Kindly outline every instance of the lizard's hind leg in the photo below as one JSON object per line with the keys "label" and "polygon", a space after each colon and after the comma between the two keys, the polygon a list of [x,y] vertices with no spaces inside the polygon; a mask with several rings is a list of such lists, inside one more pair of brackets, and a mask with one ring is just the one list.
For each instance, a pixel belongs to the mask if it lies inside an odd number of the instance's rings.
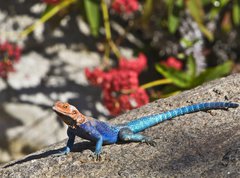
{"label": "lizard's hind leg", "polygon": [[126,128],[122,128],[119,132],[119,136],[120,140],[124,141],[133,142],[143,142],[152,146],[155,146],[156,144],[151,137],[149,137],[139,134],[134,134],[130,129]]}

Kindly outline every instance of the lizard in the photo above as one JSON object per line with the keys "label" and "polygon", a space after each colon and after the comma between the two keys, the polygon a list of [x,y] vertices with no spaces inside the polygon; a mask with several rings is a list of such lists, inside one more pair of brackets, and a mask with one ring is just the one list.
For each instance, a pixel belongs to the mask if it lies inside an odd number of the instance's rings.
{"label": "lizard", "polygon": [[226,102],[210,102],[193,104],[191,105],[178,108],[161,113],[142,117],[131,121],[127,123],[116,125],[106,122],[95,119],[91,117],[86,116],[80,113],[76,107],[65,102],[57,101],[52,108],[62,120],[66,124],[68,125],[67,133],[68,137],[68,140],[65,148],[56,155],[60,155],[67,154],[71,151],[74,144],[75,136],[77,136],[95,143],[95,151],[96,159],[99,160],[102,149],[102,144],[113,144],[119,142],[144,142],[150,145],[155,146],[156,143],[154,141],[151,137],[145,136],[138,133],[157,124],[166,120],[168,120],[178,116],[191,113],[200,111],[204,111],[212,109],[222,109],[235,108],[240,105],[236,103]]}

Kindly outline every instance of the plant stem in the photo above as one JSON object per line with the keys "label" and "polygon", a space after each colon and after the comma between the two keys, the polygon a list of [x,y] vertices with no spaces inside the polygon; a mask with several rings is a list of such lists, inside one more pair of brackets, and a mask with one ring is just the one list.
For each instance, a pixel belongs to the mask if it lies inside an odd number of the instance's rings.
{"label": "plant stem", "polygon": [[77,2],[77,0],[65,0],[60,3],[56,5],[48,12],[41,18],[38,20],[33,24],[29,27],[25,29],[25,30],[21,32],[20,37],[24,37],[28,35],[39,25],[44,23],[52,17],[61,10],[66,7],[72,4],[73,3]]}
{"label": "plant stem", "polygon": [[101,0],[101,5],[103,14],[104,24],[106,37],[107,41],[110,41],[111,39],[111,32],[109,18],[108,9],[106,4],[104,0]]}
{"label": "plant stem", "polygon": [[153,8],[153,0],[146,0],[143,6],[143,10],[142,21],[144,26],[147,26],[147,22],[148,23],[150,18],[153,11],[152,12]]}
{"label": "plant stem", "polygon": [[162,79],[154,81],[153,81],[140,86],[141,88],[145,89],[157,86],[166,84],[170,84],[173,82],[169,79]]}
{"label": "plant stem", "polygon": [[117,47],[113,41],[111,41],[113,40],[109,41],[109,44],[112,50],[118,59],[120,59],[121,56],[119,51]]}
{"label": "plant stem", "polygon": [[[109,15],[107,6],[104,0],[101,0],[101,4],[103,15],[104,22],[104,26],[105,30],[106,38],[108,45],[112,50],[115,55],[116,55],[118,59],[121,57],[120,53],[114,42],[112,41],[111,36],[111,31],[109,19]],[[107,56],[105,56],[105,58],[110,58]],[[107,54],[106,52],[105,55]]]}
{"label": "plant stem", "polygon": [[161,98],[166,98],[170,96],[176,95],[182,91],[179,90],[177,91],[176,91],[169,93],[161,95]]}

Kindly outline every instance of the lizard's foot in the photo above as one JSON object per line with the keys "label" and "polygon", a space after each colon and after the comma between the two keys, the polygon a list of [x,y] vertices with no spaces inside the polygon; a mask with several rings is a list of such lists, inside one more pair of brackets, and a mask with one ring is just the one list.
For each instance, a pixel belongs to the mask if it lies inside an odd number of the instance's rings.
{"label": "lizard's foot", "polygon": [[100,153],[93,153],[95,154],[91,154],[90,157],[95,161],[101,161],[102,159],[102,155],[101,157]]}
{"label": "lizard's foot", "polygon": [[67,147],[65,147],[64,150],[62,150],[55,154],[53,155],[57,157],[58,156],[60,156],[68,154],[70,151],[71,150]]}
{"label": "lizard's foot", "polygon": [[148,139],[143,142],[146,143],[148,145],[155,147],[157,144],[154,140],[150,139],[148,141]]}
{"label": "lizard's foot", "polygon": [[131,142],[132,141],[136,142],[140,142],[145,143],[152,146],[156,146],[156,142],[150,137],[145,136],[140,134],[136,134],[132,133],[132,131],[131,130],[127,128],[124,128],[120,130],[119,135],[120,140]]}
{"label": "lizard's foot", "polygon": [[100,153],[94,155],[96,156],[96,161],[101,161],[102,159],[102,158],[100,154]]}

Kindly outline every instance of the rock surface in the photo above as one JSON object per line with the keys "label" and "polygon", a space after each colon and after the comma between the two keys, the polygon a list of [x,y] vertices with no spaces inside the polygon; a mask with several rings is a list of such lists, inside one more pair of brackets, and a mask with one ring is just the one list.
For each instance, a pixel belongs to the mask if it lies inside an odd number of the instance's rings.
{"label": "rock surface", "polygon": [[[69,20],[75,18],[74,16],[69,19],[63,19],[61,25],[52,32],[46,32],[51,26],[39,26],[34,32],[26,38],[20,38],[19,35],[26,27],[32,24],[40,17],[46,6],[47,5],[38,0],[26,1],[18,0],[16,1],[0,1],[0,43],[4,42],[5,40],[16,43],[24,49],[19,62],[14,64],[15,72],[9,73],[9,78],[5,81],[0,78],[0,164],[16,159],[40,149],[50,144],[56,143],[65,138],[65,128],[62,123],[57,120],[55,113],[52,113],[51,107],[56,100],[68,101],[80,107],[81,112],[99,118],[106,118],[107,114],[101,107],[104,107],[100,103],[100,90],[91,86],[87,86],[87,82],[84,73],[84,68],[98,66],[100,62],[100,55],[93,47],[97,40],[91,40],[87,37],[83,38],[88,41],[91,46],[90,50],[85,44],[79,28],[74,20]],[[75,32],[70,32],[75,28]],[[83,21],[81,19],[79,26]],[[45,139],[46,137],[51,139]]]}
{"label": "rock surface", "polygon": [[[0,43],[7,41],[16,43],[23,49],[21,57],[19,62],[14,64],[15,72],[11,73],[6,81],[0,77],[0,164],[16,159],[36,151],[50,144],[56,143],[65,138],[65,128],[61,122],[56,118],[56,114],[52,112],[51,107],[56,100],[67,101],[77,106],[82,113],[103,120],[110,118],[108,112],[101,102],[101,89],[88,85],[84,72],[85,67],[92,68],[99,66],[101,62],[103,53],[101,48],[104,44],[103,36],[98,39],[91,37],[89,29],[82,17],[73,12],[63,18],[58,27],[47,22],[46,25],[39,25],[33,32],[26,37],[20,37],[20,33],[26,28],[41,18],[42,14],[45,10],[46,4],[38,0],[25,1],[27,0],[16,0],[12,1],[0,1]],[[129,57],[133,56],[133,47],[125,46],[120,48],[122,55]],[[132,41],[139,44],[139,40],[134,39],[132,34]],[[114,30],[121,28],[119,24]],[[45,128],[51,127],[50,130]]]}
{"label": "rock surface", "polygon": [[[91,156],[95,146],[88,142],[77,138],[74,147],[74,151],[67,155],[55,158],[54,154],[65,145],[66,140],[60,143],[47,147],[47,148],[29,155],[22,159],[14,161],[2,166],[0,170],[0,177],[71,177],[157,177],[173,176],[208,177],[240,177],[240,171],[240,108],[235,109],[221,110],[212,110],[208,112],[199,112],[178,117],[172,120],[166,121],[158,125],[144,131],[144,134],[154,137],[157,143],[157,147],[152,147],[145,144],[135,143],[108,145],[103,147],[102,161],[96,162]],[[136,118],[147,115],[161,112],[193,103],[215,101],[225,101],[240,102],[240,75],[236,74],[228,77],[210,82],[204,85],[188,91],[183,92],[182,94],[165,99],[158,100],[145,106],[122,115],[111,121],[114,123],[121,123]]]}

